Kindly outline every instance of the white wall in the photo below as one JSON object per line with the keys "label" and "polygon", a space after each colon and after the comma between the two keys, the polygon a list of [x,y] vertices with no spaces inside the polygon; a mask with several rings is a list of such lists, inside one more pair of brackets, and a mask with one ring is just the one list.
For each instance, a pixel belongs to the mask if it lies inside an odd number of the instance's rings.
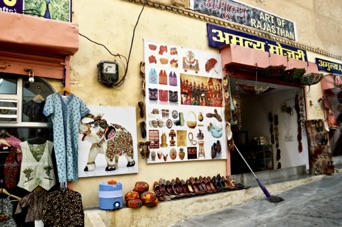
{"label": "white wall", "polygon": [[[266,136],[270,139],[270,125],[268,117],[270,111],[273,115],[278,114],[279,123],[278,127],[279,131],[279,147],[281,151],[281,158],[280,160],[282,168],[306,165],[307,169],[309,168],[308,157],[308,149],[307,138],[305,128],[302,128],[302,140],[303,150],[300,154],[298,150],[297,129],[298,128],[296,111],[293,108],[293,115],[281,111],[281,106],[283,102],[286,102],[287,106],[294,106],[295,97],[296,93],[301,94],[300,89],[293,88],[289,91],[276,92],[276,90],[271,93],[272,95],[268,93],[254,96],[249,96],[241,100],[242,116],[242,130],[248,131],[249,141],[255,137]],[[275,144],[273,146],[274,168],[277,169],[276,150],[277,150]],[[293,140],[291,141],[285,141],[286,134],[292,136]]]}

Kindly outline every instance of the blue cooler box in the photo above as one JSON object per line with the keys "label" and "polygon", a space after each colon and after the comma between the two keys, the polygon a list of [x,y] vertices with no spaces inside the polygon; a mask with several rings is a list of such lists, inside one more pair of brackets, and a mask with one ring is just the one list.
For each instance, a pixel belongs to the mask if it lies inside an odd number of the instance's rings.
{"label": "blue cooler box", "polygon": [[119,183],[114,184],[102,183],[99,184],[99,208],[105,210],[114,210],[122,208],[123,204],[122,188],[122,184],[118,182]]}

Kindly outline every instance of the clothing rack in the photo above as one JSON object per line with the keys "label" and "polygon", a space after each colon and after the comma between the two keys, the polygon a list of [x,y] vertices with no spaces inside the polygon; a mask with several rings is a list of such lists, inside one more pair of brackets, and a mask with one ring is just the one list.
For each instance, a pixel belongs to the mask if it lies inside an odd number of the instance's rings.
{"label": "clothing rack", "polygon": [[5,194],[18,200],[18,201],[22,199],[21,198],[17,196],[11,194],[4,188],[0,188],[0,194]]}

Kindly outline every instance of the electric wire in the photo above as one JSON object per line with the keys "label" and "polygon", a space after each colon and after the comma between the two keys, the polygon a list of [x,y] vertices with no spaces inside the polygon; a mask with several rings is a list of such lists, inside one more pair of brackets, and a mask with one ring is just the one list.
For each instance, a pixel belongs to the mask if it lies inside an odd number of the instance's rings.
{"label": "electric wire", "polygon": [[[144,10],[147,1],[144,1],[143,6],[138,16],[137,20],[133,29],[133,32],[129,51],[128,58],[127,58],[123,55],[119,54],[115,54],[110,51],[104,44],[97,42],[93,40],[79,32],[78,34],[82,37],[95,44],[101,46],[106,49],[109,54],[113,56],[118,58],[124,69],[124,74],[120,80],[112,86],[117,87],[121,86],[124,82],[126,78],[128,72],[128,68],[130,60],[132,49],[134,42],[135,36],[135,32],[140,20],[140,18]],[[28,10],[23,10],[23,14],[33,15],[35,16],[42,17],[42,16],[38,10],[34,9],[26,9]],[[122,60],[123,57],[125,61]]]}
{"label": "electric wire", "polygon": [[[132,37],[129,52],[128,57],[127,59],[124,55],[118,54],[113,54],[105,45],[95,41],[84,35],[79,32],[79,35],[85,38],[89,41],[100,46],[101,46],[106,49],[109,54],[115,57],[118,57],[123,65],[124,65],[124,74],[120,80],[116,83],[111,86],[116,87],[120,87],[124,82],[126,78],[132,50],[133,45],[135,36],[135,31],[140,20],[141,15],[144,10],[146,3],[147,2],[145,2],[139,14],[136,22],[134,27]],[[122,61],[121,57],[125,59],[125,63]]]}
{"label": "electric wire", "polygon": [[132,36],[130,48],[128,56],[127,64],[124,75],[121,79],[120,81],[113,85],[114,86],[118,87],[122,85],[124,83],[128,70],[129,63],[133,45],[135,36],[135,31],[140,20],[140,18],[144,10],[146,3],[146,1],[145,0],[142,8],[139,14],[136,22],[134,27]]}

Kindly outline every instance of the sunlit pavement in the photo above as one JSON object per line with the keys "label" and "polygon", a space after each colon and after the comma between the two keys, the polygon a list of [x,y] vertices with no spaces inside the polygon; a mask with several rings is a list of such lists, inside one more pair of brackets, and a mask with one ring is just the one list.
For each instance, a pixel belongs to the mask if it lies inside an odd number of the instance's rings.
{"label": "sunlit pavement", "polygon": [[231,227],[242,226],[294,226],[298,227],[307,226],[322,226],[326,227],[335,226],[342,226],[342,172],[340,171],[330,176],[326,175],[312,182],[300,185],[296,187],[280,193],[275,196],[283,197],[284,201],[276,204],[270,202],[264,198],[247,202],[242,204],[225,208],[217,211],[191,217],[181,221],[171,226],[178,227],[199,227],[203,226],[222,227],[233,226]]}

